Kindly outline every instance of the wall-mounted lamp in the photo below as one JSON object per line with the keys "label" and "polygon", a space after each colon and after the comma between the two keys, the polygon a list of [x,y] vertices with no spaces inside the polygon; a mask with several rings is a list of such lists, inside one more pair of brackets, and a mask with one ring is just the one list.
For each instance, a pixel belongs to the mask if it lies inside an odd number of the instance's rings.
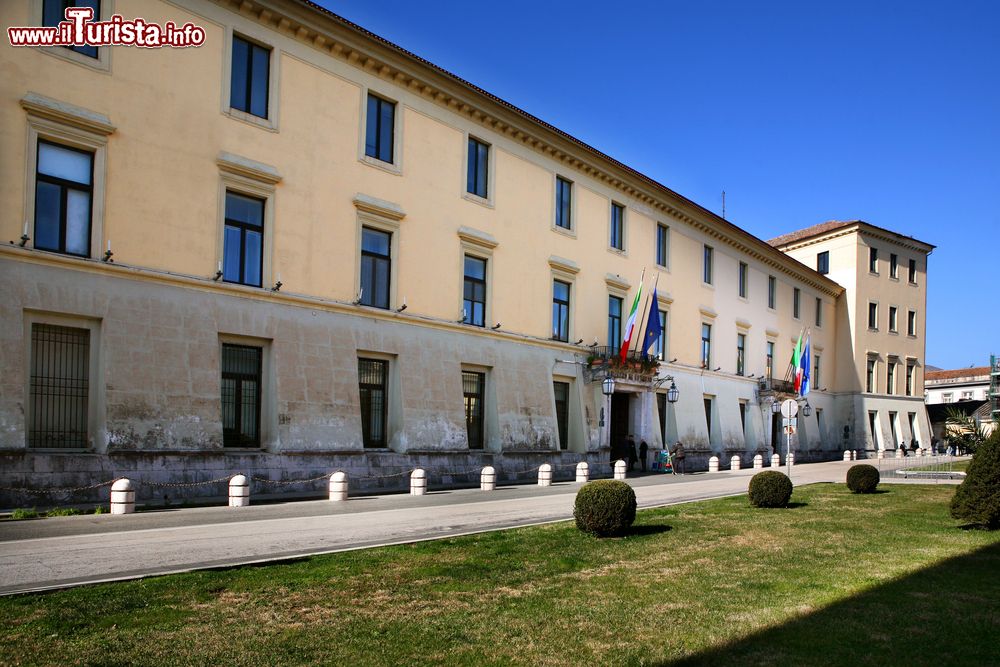
{"label": "wall-mounted lamp", "polygon": [[750,378],[754,378],[755,376],[755,374],[752,374],[748,377]]}
{"label": "wall-mounted lamp", "polygon": [[362,301],[363,295],[363,287],[362,287],[359,292],[356,298],[352,303],[354,305],[360,305]]}
{"label": "wall-mounted lamp", "polygon": [[491,327],[492,330],[496,330],[500,329],[501,325],[500,321],[495,324],[495,326]]}
{"label": "wall-mounted lamp", "polygon": [[713,372],[717,372],[721,370],[721,366],[719,366],[714,369],[713,368]]}
{"label": "wall-mounted lamp", "polygon": [[465,308],[463,308],[461,314],[461,319],[457,320],[456,323],[465,323],[467,320],[467,312]]}
{"label": "wall-mounted lamp", "polygon": [[583,343],[584,339],[582,338],[575,342],[575,345],[580,345]]}
{"label": "wall-mounted lamp", "polygon": [[213,281],[218,281],[223,275],[222,261],[220,261],[217,266],[217,270],[215,274],[212,278]]}
{"label": "wall-mounted lamp", "polygon": [[406,310],[407,308],[406,297],[404,296],[402,301],[402,305],[398,308],[397,308],[395,312],[400,313]]}
{"label": "wall-mounted lamp", "polygon": [[[24,247],[29,239],[30,241],[30,237],[28,234],[28,223],[27,220],[24,224],[23,231],[20,240],[19,247]],[[9,243],[14,244],[14,240]]]}
{"label": "wall-mounted lamp", "polygon": [[598,345],[598,338],[596,337],[595,336],[594,341],[591,346],[592,347],[597,347]]}
{"label": "wall-mounted lamp", "polygon": [[283,284],[279,278],[273,286],[272,285],[271,291],[274,292],[280,291],[281,288]]}

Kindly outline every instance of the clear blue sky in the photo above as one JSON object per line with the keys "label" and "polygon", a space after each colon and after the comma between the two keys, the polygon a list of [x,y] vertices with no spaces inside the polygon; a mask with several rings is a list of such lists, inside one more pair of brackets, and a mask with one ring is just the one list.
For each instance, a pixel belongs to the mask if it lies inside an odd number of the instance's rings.
{"label": "clear blue sky", "polygon": [[927,363],[946,368],[987,364],[990,352],[1000,354],[1000,311],[997,307],[1000,266],[1000,1],[757,1],[679,0],[603,3],[514,0],[501,3],[321,0],[322,5],[549,122],[644,173],[711,210],[721,212],[721,190],[726,190],[726,218],[764,239],[830,219],[862,219],[939,246],[930,257]]}

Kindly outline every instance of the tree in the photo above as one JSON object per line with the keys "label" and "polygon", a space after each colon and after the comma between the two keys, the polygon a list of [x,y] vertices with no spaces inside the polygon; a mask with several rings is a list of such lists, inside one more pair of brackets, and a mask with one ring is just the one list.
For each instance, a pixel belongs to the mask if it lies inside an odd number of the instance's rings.
{"label": "tree", "polygon": [[945,412],[946,418],[946,434],[950,443],[970,453],[975,454],[977,448],[987,440],[987,434],[982,426],[972,414],[967,414],[954,407],[948,407]]}
{"label": "tree", "polygon": [[997,430],[979,446],[971,461],[964,480],[957,489],[951,504],[951,514],[954,518],[991,529],[1000,528],[1000,430]]}

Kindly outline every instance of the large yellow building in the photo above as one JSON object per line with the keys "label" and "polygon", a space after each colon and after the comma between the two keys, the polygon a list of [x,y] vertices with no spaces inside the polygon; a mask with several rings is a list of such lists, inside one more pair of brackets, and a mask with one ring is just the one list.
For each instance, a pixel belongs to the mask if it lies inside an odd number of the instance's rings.
{"label": "large yellow building", "polygon": [[[0,358],[0,471],[27,487],[67,487],[122,475],[156,483],[197,481],[242,472],[273,480],[305,478],[342,468],[371,488],[398,486],[405,471],[423,465],[434,483],[471,480],[488,463],[509,477],[539,464],[607,463],[610,446],[632,435],[652,448],[681,439],[697,465],[711,456],[770,454],[778,429],[769,405],[786,391],[786,369],[800,332],[811,338],[812,414],[799,420],[799,457],[839,456],[841,449],[892,449],[898,439],[930,441],[922,402],[927,245],[862,222],[829,224],[767,243],[552,126],[359,27],[304,0],[101,0],[98,13],[204,28],[202,47],[145,49],[127,46],[17,48],[3,44],[0,92],[0,233],[12,242],[0,248],[4,350]],[[662,363],[611,363],[642,279],[641,317],[654,282],[664,334],[650,352]],[[13,0],[0,4],[3,26],[44,25],[60,1]],[[162,496],[163,488],[139,484],[139,497]],[[614,395],[604,397],[601,379],[616,377]],[[818,272],[815,252],[829,253]],[[680,400],[666,400],[673,384]]]}

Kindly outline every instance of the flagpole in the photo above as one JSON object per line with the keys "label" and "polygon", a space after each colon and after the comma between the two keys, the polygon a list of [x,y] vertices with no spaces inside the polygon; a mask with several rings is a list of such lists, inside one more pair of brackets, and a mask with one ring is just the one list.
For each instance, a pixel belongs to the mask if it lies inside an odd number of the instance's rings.
{"label": "flagpole", "polygon": [[[651,294],[649,299],[644,305],[643,313],[642,317],[639,322],[639,328],[643,331],[642,336],[645,337],[645,332],[642,326],[643,321],[646,319],[649,303],[652,294],[655,294],[657,284],[658,284],[659,273],[657,273],[654,282],[653,290]],[[645,342],[644,340],[642,351],[645,352]]]}
{"label": "flagpole", "polygon": [[[641,274],[639,286],[637,296],[641,295],[641,290],[643,286],[644,282],[645,267],[644,267]],[[633,325],[631,331],[627,333],[633,336],[635,331],[635,323],[633,320]],[[626,354],[631,346],[631,338],[628,342],[629,348],[625,348],[625,352]],[[621,361],[624,362],[625,360],[625,355],[622,355]],[[629,315],[631,318],[631,311]],[[626,343],[623,341],[623,345]]]}

